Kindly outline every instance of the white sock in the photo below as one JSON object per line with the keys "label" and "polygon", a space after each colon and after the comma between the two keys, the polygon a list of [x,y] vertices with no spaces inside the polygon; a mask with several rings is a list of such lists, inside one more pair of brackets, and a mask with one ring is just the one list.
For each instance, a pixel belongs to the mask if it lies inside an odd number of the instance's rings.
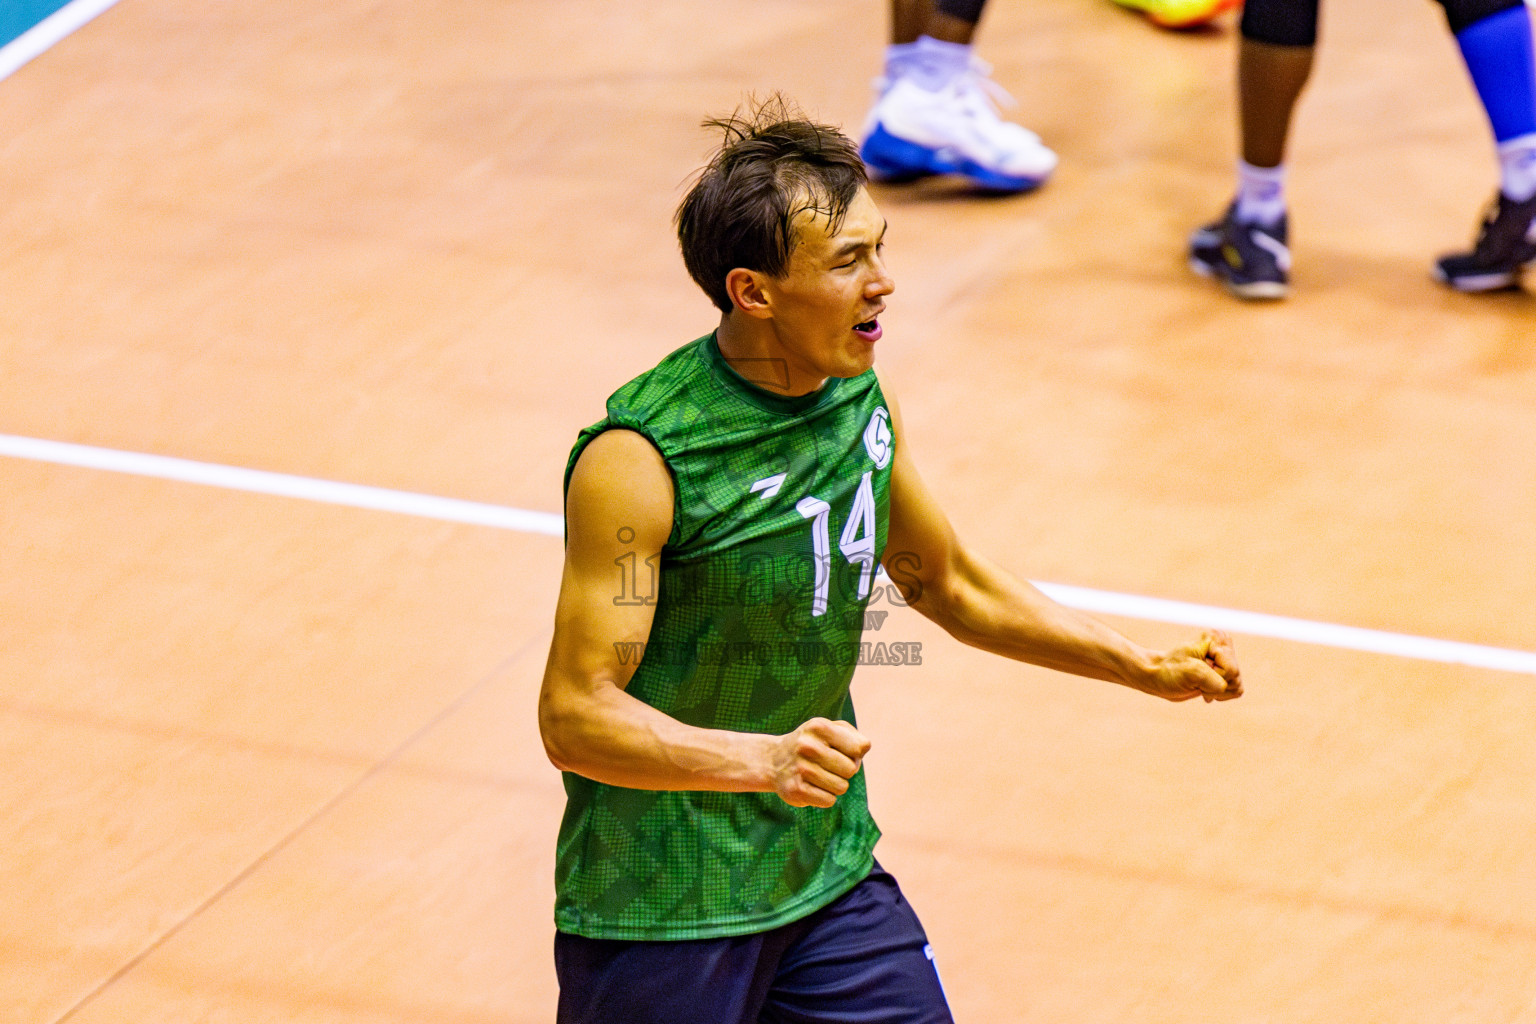
{"label": "white sock", "polygon": [[1284,163],[1272,168],[1255,167],[1240,159],[1238,165],[1238,195],[1235,215],[1238,222],[1275,227],[1286,214],[1285,183],[1286,172]]}
{"label": "white sock", "polygon": [[1523,202],[1536,195],[1536,134],[1529,134],[1505,141],[1497,146],[1501,169],[1501,190],[1506,197],[1516,202]]}
{"label": "white sock", "polygon": [[928,91],[939,92],[956,76],[970,68],[972,46],[941,41],[924,35],[913,43],[888,45],[886,52],[886,77],[893,82],[898,79],[909,79]]}
{"label": "white sock", "polygon": [[913,71],[921,59],[916,42],[910,43],[888,45],[885,51],[884,74],[887,80],[892,83],[906,76]]}

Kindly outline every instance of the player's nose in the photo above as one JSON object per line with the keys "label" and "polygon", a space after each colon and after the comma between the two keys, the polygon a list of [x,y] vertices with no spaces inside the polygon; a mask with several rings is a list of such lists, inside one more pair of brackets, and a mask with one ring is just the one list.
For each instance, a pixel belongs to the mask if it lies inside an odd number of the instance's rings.
{"label": "player's nose", "polygon": [[888,295],[894,291],[895,283],[882,258],[876,256],[873,262],[873,275],[866,289],[866,295],[870,297],[878,297]]}

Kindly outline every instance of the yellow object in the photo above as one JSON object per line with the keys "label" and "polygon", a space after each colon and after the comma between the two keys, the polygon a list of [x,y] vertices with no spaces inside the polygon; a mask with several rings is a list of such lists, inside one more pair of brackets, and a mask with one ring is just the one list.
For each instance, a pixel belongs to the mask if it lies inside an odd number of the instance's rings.
{"label": "yellow object", "polygon": [[1171,29],[1184,29],[1205,25],[1227,10],[1242,7],[1242,0],[1112,0],[1121,6],[1144,13],[1152,22],[1160,27]]}

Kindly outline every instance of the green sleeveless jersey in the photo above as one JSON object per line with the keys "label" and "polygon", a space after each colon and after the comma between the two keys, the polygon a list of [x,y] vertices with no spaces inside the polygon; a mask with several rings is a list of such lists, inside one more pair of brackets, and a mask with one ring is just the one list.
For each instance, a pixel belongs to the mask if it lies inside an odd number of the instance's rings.
{"label": "green sleeveless jersey", "polygon": [[[639,662],[626,692],[688,725],[782,735],[814,717],[855,721],[849,688],[886,532],[893,439],[883,395],[873,371],[851,379],[831,379],[815,394],[785,399],[748,384],[725,363],[712,334],[681,348],[609,397],[606,418],[580,433],[565,478],[591,438],[612,427],[634,430],[648,438],[662,454],[674,480],[674,526],[656,565],[621,557],[615,569],[615,602],[655,602],[653,624],[646,644],[620,645],[619,658]],[[558,841],[556,923],[565,932],[601,939],[664,940],[710,938],[764,931],[808,915],[854,887],[870,870],[879,832],[868,811],[862,770],[832,808],[793,808],[773,793],[658,792],[619,788],[566,773],[567,806]]]}

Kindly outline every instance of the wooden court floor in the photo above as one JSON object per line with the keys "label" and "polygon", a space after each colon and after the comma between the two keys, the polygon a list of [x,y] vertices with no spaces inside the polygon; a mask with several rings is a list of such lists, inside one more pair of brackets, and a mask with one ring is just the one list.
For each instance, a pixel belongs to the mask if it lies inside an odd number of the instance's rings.
{"label": "wooden court floor", "polygon": [[[323,4],[126,0],[0,85],[0,432],[557,513],[564,453],[613,388],[713,323],[675,253],[668,217],[710,143],[697,121],[772,88],[856,132],[877,70],[887,17],[876,0],[668,0],[625,6],[586,0],[336,0]],[[1486,126],[1436,7],[1418,0],[1328,0],[1318,71],[1299,113],[1291,158],[1295,297],[1280,306],[1240,306],[1183,268],[1183,236],[1227,202],[1233,155],[1232,30],[1164,35],[1104,0],[992,0],[979,49],[1063,164],[1037,195],[985,200],[943,183],[878,189],[896,281],[879,358],[896,382],[917,459],[965,536],[1027,578],[1521,650],[1536,650],[1536,302],[1530,295],[1456,296],[1429,281],[1431,258],[1467,243],[1496,178]],[[542,756],[533,718],[561,556],[558,538],[0,457],[0,1020],[22,1024],[527,1024],[553,1020],[551,877],[561,784]],[[923,643],[923,666],[865,669],[856,683],[881,850],[926,922],[957,1018],[964,1022],[1536,1023],[1536,678],[1240,634],[1248,695],[1231,705],[1175,705],[979,655],[897,609],[879,636]],[[1116,618],[1138,641],[1173,643],[1187,628]]]}

